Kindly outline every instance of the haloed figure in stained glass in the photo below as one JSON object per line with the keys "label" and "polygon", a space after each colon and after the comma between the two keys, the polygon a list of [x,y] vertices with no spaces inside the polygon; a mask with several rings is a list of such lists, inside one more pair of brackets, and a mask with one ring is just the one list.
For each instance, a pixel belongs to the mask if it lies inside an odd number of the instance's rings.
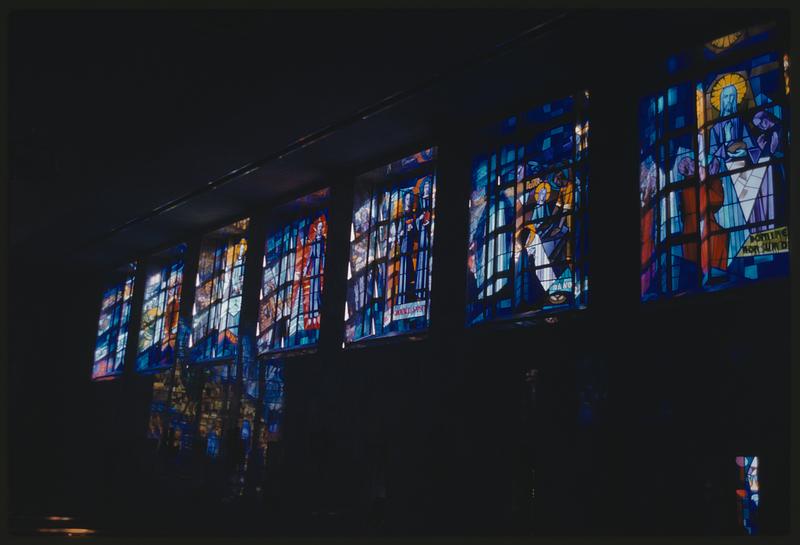
{"label": "haloed figure in stained glass", "polygon": [[419,233],[414,215],[413,204],[413,192],[408,190],[403,193],[402,215],[397,226],[398,231],[397,236],[400,255],[399,260],[399,270],[397,294],[397,304],[403,304],[413,297],[414,265],[414,249],[417,242]]}
{"label": "haloed figure in stained glass", "polygon": [[[569,243],[565,237],[571,230],[571,218],[568,214],[573,207],[573,182],[563,172],[557,171],[552,181],[535,179],[536,184],[531,195],[535,202],[531,215],[531,222],[522,231],[523,244],[528,257],[528,271],[531,276],[530,289],[535,289],[538,284],[545,293],[549,291],[566,266],[565,260],[570,257]],[[561,303],[563,295],[554,297]]]}
{"label": "haloed figure in stained glass", "polygon": [[[641,102],[640,119],[642,210],[642,300],[699,290],[718,290],[753,281],[788,275],[788,210],[785,166],[790,136],[783,123],[789,108],[788,55],[759,49],[749,58],[736,62],[722,72],[710,71],[700,79],[677,74],[676,83],[657,95],[647,97]],[[754,44],[780,41],[778,28],[772,23],[743,30],[705,44],[699,57],[678,70],[700,69],[722,52],[735,47],[743,51]],[[688,132],[696,125],[696,134]]]}
{"label": "haloed figure in stained glass", "polygon": [[431,180],[429,177],[425,177],[422,182],[421,186],[418,209],[416,215],[416,227],[418,234],[418,242],[416,266],[415,291],[417,300],[425,300],[429,288],[428,280],[431,238],[430,230],[431,220],[432,203]]}
{"label": "haloed figure in stained glass", "polygon": [[[710,101],[722,120],[712,125],[709,131],[709,141],[710,153],[707,173],[713,177],[708,186],[710,211],[716,218],[716,223],[727,231],[725,235],[712,240],[710,248],[711,266],[725,271],[744,243],[749,233],[745,230],[730,230],[745,225],[772,219],[772,167],[743,169],[769,160],[777,148],[779,141],[779,127],[776,118],[767,111],[760,111],[752,118],[753,128],[763,131],[754,142],[743,116],[737,115],[739,106],[748,91],[747,79],[737,73],[729,73],[718,78],[711,89]],[[706,266],[703,271],[708,275],[710,269]]]}
{"label": "haloed figure in stained glass", "polygon": [[310,249],[304,275],[310,279],[310,285],[308,303],[308,318],[316,324],[319,319],[321,292],[321,286],[322,272],[324,267],[325,247],[325,232],[323,219],[319,218],[309,234],[309,241]]}

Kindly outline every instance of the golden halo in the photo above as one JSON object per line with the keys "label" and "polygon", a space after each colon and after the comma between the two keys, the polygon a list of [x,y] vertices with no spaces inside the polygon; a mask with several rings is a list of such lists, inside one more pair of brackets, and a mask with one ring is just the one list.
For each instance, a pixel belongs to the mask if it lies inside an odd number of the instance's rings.
{"label": "golden halo", "polygon": [[550,197],[551,187],[549,183],[545,181],[543,181],[538,184],[534,187],[533,193],[534,201],[538,203],[538,195],[541,187],[545,186],[544,187],[546,191],[545,194],[545,203]]}
{"label": "golden halo", "polygon": [[711,95],[710,100],[713,107],[718,111],[720,110],[720,96],[723,90],[727,87],[733,85],[736,87],[737,93],[737,104],[740,104],[744,98],[747,88],[747,82],[744,77],[737,73],[731,73],[720,76],[712,86],[710,94]]}

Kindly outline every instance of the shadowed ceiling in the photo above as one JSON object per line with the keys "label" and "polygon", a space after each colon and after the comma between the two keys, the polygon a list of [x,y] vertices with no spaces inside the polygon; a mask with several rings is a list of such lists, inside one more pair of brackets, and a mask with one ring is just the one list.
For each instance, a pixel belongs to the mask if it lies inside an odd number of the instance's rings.
{"label": "shadowed ceiling", "polygon": [[[12,255],[52,263],[53,256],[39,250],[43,243],[57,252],[55,259],[80,267],[109,267],[235,216],[253,205],[296,192],[398,148],[430,140],[438,128],[465,117],[487,115],[501,103],[525,96],[548,98],[549,89],[565,86],[583,70],[599,70],[585,63],[581,53],[604,33],[597,20],[627,28],[629,40],[667,36],[672,31],[667,23],[649,28],[641,23],[664,15],[543,11],[424,11],[292,12],[22,12],[11,15],[9,43],[10,175],[10,238]],[[303,137],[327,128],[326,137],[283,158],[263,162],[259,170],[205,193],[203,187],[247,163],[272,156]],[[194,190],[199,195],[176,207],[124,229],[118,227]],[[410,89],[405,99],[364,119],[351,119],[354,113]],[[683,19],[674,11],[667,19],[686,22],[682,31],[702,32],[703,21]],[[498,56],[508,41],[524,35],[524,46]],[[548,86],[541,85],[541,74],[547,74]]]}

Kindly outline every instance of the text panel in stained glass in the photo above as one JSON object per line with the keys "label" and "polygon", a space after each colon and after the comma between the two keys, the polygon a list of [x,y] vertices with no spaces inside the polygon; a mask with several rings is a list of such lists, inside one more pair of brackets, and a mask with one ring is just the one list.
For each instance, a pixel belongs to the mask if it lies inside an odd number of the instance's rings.
{"label": "text panel in stained glass", "polygon": [[789,59],[776,40],[776,25],[765,25],[736,32],[705,44],[699,51],[670,59],[668,69],[675,74],[674,83],[658,94],[642,99],[640,106],[641,298],[646,300],[697,290],[715,290],[772,277],[788,276],[787,154],[790,134],[788,129]]}
{"label": "text panel in stained glass", "polygon": [[249,223],[249,218],[231,224],[204,237],[201,245],[193,310],[192,331],[189,339],[190,357],[193,362],[211,361],[235,356],[239,345],[239,326],[245,259],[247,246],[246,233]]}
{"label": "text panel in stained glass", "polygon": [[434,232],[436,179],[435,170],[436,148],[428,148],[359,177],[356,183],[347,279],[347,297],[345,309],[345,343],[424,331],[428,327],[430,314],[431,276],[433,257],[432,249]]}
{"label": "text panel in stained glass", "polygon": [[587,304],[588,278],[584,261],[586,200],[588,185],[588,92],[542,105],[520,115],[510,117],[502,122],[494,143],[486,145],[485,151],[474,158],[472,169],[472,190],[469,201],[469,229],[467,271],[467,324],[474,325],[498,319],[528,317],[581,307]]}
{"label": "text panel in stained glass", "polygon": [[183,257],[187,246],[182,244],[168,251],[153,257],[153,264],[148,267],[143,303],[136,364],[137,371],[143,373],[161,370],[171,367],[175,361],[180,299],[182,287],[184,263]]}
{"label": "text panel in stained glass", "polygon": [[123,278],[106,289],[102,298],[94,356],[92,372],[92,380],[100,380],[113,378],[122,374],[128,335],[128,329],[136,268],[136,264],[132,263],[122,272]]}
{"label": "text panel in stained glass", "polygon": [[325,255],[327,244],[327,210],[325,206],[330,192],[327,188],[297,200],[272,212],[272,217],[279,218],[268,231],[265,248],[257,327],[257,346],[259,354],[278,350],[312,346],[317,343],[321,324],[320,314],[324,281]]}

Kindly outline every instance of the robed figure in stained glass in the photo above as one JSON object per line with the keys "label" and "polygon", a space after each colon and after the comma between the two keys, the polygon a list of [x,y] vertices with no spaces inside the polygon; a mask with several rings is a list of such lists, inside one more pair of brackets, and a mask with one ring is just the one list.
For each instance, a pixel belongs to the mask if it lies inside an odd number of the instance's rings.
{"label": "robed figure in stained glass", "polygon": [[[730,74],[718,80],[712,93],[712,105],[718,108],[720,117],[724,118],[709,129],[710,152],[708,170],[709,176],[722,175],[717,185],[722,187],[710,187],[710,204],[720,226],[727,230],[744,224],[745,222],[739,203],[737,187],[747,183],[748,173],[741,173],[736,177],[722,174],[743,168],[747,165],[748,156],[756,149],[741,117],[735,115],[746,90],[745,80],[737,74]],[[711,266],[726,271],[728,263],[736,254],[747,235],[744,231],[733,231],[711,239]],[[718,190],[722,192],[720,202]]]}
{"label": "robed figure in stained glass", "polygon": [[[779,120],[767,110],[761,110],[753,116],[753,123],[756,129],[761,131],[756,140],[757,149],[754,154],[756,163],[764,163],[771,160],[779,148],[781,128]],[[763,171],[763,179],[748,220],[749,223],[756,223],[775,219],[772,196],[774,192],[773,167],[768,165]],[[768,230],[769,226],[753,227],[752,231]]]}
{"label": "robed figure in stained glass", "polygon": [[399,269],[396,304],[405,304],[413,295],[413,284],[415,272],[414,261],[414,251],[418,241],[419,235],[413,209],[413,192],[406,190],[403,194],[402,214],[397,227],[397,233],[399,256]]}
{"label": "robed figure in stained glass", "polygon": [[325,231],[323,219],[320,217],[310,230],[309,239],[309,253],[304,273],[309,280],[309,289],[307,314],[310,324],[305,324],[308,329],[309,325],[318,324],[319,320],[322,282],[322,272],[324,267],[325,249]]}
{"label": "robed figure in stained glass", "polygon": [[419,234],[416,263],[416,275],[415,284],[416,296],[419,301],[425,299],[428,289],[430,248],[431,242],[431,236],[430,229],[431,223],[432,199],[430,178],[427,177],[422,180],[419,201],[419,205],[416,214],[416,227]]}
{"label": "robed figure in stained glass", "polygon": [[574,184],[569,176],[558,170],[550,187],[557,195],[552,214],[552,220],[542,236],[550,262],[561,262],[570,257],[570,248],[565,235],[571,231],[572,225],[572,218],[571,214],[574,197]]}

